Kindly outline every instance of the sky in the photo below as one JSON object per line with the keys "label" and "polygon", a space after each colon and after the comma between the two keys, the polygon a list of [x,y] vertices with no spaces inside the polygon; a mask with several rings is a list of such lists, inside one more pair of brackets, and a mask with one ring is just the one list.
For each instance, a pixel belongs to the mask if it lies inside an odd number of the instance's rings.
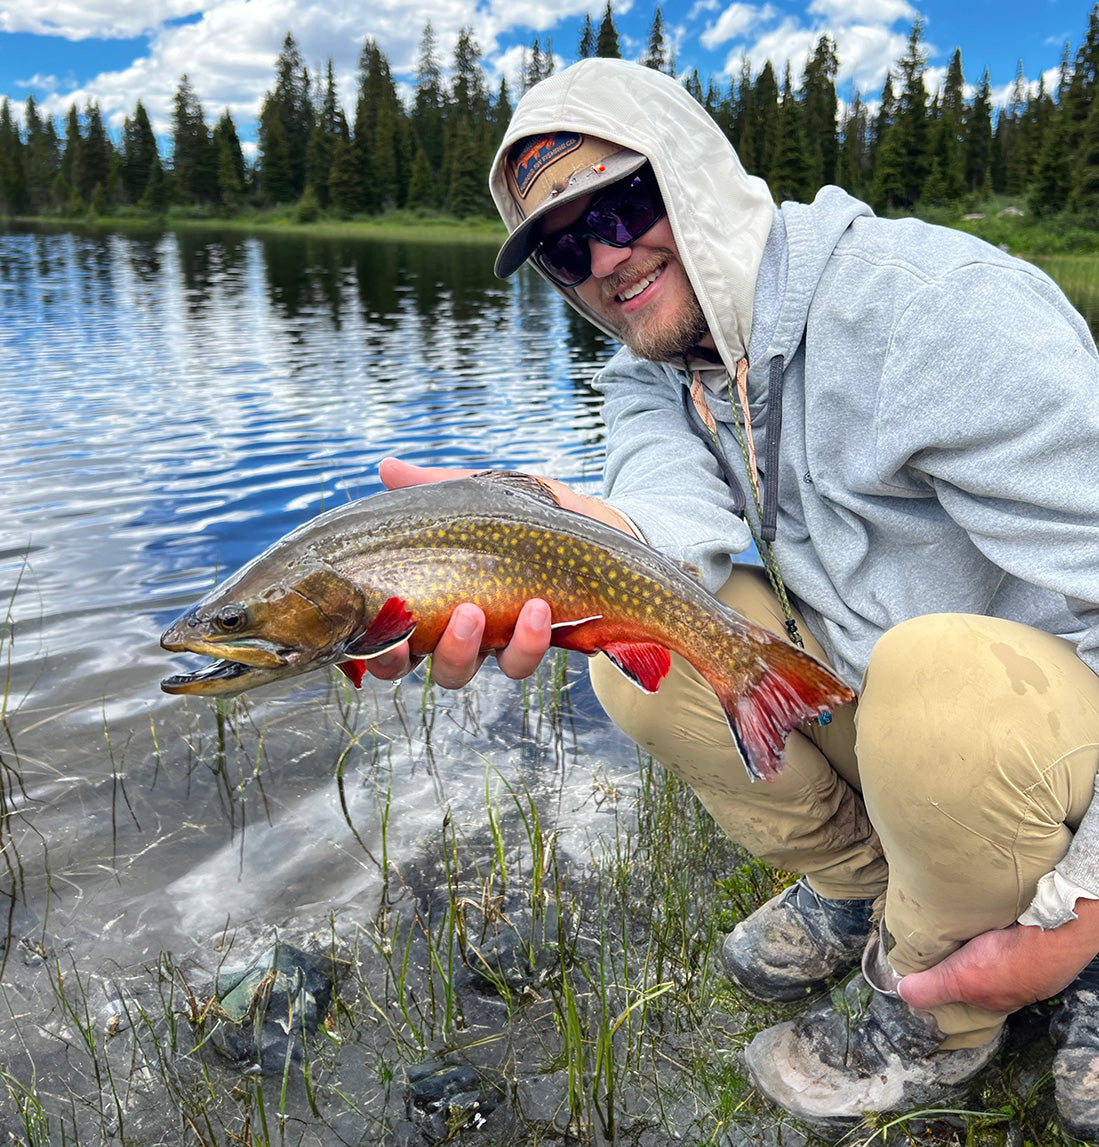
{"label": "sky", "polygon": [[[186,73],[211,126],[227,107],[246,142],[254,137],[254,124],[265,93],[273,84],[275,61],[286,33],[291,32],[312,72],[323,68],[331,56],[345,111],[353,112],[359,51],[369,36],[378,42],[405,96],[414,82],[423,30],[430,19],[440,64],[447,69],[459,30],[471,28],[492,90],[506,77],[514,98],[524,57],[536,37],[543,49],[549,41],[559,69],[574,60],[585,13],[599,26],[606,0],[0,0],[0,98],[8,96],[18,119],[27,96],[33,95],[42,113],[62,120],[70,105],[97,101],[115,139],[140,98],[159,133],[168,131],[172,97]],[[769,58],[781,75],[789,60],[796,86],[802,66],[822,32],[835,38],[840,67],[837,85],[842,99],[858,90],[871,104],[880,92],[887,71],[900,58],[915,19],[923,19],[929,85],[937,86],[955,49],[960,49],[967,84],[976,85],[987,68],[996,102],[1007,100],[1021,62],[1025,78],[1034,85],[1042,74],[1053,87],[1066,41],[1075,53],[1087,29],[1092,0],[922,0],[919,6],[906,0],[767,0],[763,3],[717,0],[666,0],[661,5],[666,34],[680,72],[697,67],[704,82],[711,76],[724,83],[739,73],[745,56],[755,74]],[[657,6],[656,0],[611,0],[623,57],[642,55]]]}

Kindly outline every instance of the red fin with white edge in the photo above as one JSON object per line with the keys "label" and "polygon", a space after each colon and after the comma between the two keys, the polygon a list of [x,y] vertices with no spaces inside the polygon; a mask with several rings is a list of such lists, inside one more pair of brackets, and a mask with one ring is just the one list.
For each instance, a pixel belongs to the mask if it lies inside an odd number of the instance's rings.
{"label": "red fin with white edge", "polygon": [[670,652],[664,647],[654,643],[639,643],[611,642],[599,647],[619,670],[645,693],[654,693],[670,669]]}
{"label": "red fin with white edge", "polygon": [[785,742],[791,731],[854,699],[855,693],[827,667],[800,649],[777,640],[760,655],[764,668],[762,675],[743,692],[724,696],[718,691],[727,719],[749,775],[754,779],[774,780],[781,768]]}
{"label": "red fin with white edge", "polygon": [[365,675],[366,669],[364,661],[356,659],[337,663],[336,668],[342,672],[351,682],[356,688],[360,688]]}
{"label": "red fin with white edge", "polygon": [[416,628],[416,620],[402,599],[395,596],[387,599],[366,631],[345,645],[343,652],[359,658],[369,659],[387,651],[407,639]]}

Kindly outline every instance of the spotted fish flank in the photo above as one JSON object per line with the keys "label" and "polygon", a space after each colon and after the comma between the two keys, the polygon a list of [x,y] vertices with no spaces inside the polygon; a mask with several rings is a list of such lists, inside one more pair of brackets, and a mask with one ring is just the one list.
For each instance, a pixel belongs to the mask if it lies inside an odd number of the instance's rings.
{"label": "spotted fish flank", "polygon": [[671,651],[682,655],[709,681],[722,706],[747,769],[753,777],[772,777],[780,766],[784,741],[790,730],[853,697],[852,691],[821,663],[733,611],[707,592],[689,571],[615,528],[561,507],[547,486],[528,475],[494,473],[385,492],[326,512],[281,539],[173,623],[160,639],[168,651],[206,654],[219,660],[202,671],[168,677],[161,685],[166,692],[223,696],[335,663],[358,686],[365,661],[407,640],[414,659],[431,653],[458,603],[476,602],[486,614],[483,652],[499,651],[510,640],[521,606],[532,597],[544,598],[551,607],[553,645],[590,654],[603,653],[638,686],[652,693],[669,670]]}

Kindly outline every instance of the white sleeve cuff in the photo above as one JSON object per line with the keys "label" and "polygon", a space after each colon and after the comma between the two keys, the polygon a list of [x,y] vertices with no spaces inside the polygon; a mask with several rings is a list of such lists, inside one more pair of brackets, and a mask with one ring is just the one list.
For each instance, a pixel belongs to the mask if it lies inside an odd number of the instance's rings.
{"label": "white sleeve cuff", "polygon": [[1018,922],[1025,925],[1037,925],[1047,930],[1055,928],[1077,918],[1074,908],[1079,897],[1097,901],[1099,896],[1070,881],[1055,870],[1046,874],[1040,879],[1032,902],[1020,916]]}

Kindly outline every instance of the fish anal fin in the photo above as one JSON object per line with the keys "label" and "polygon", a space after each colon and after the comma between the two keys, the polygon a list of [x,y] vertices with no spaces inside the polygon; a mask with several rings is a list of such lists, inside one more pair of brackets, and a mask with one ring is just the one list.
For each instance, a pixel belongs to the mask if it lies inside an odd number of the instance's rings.
{"label": "fish anal fin", "polygon": [[413,633],[416,627],[416,620],[403,599],[394,596],[387,599],[368,628],[361,634],[347,643],[342,651],[352,657],[369,659],[387,651],[404,641]]}
{"label": "fish anal fin", "polygon": [[654,693],[670,668],[670,653],[664,646],[653,643],[610,642],[599,647],[621,673],[646,693]]}

